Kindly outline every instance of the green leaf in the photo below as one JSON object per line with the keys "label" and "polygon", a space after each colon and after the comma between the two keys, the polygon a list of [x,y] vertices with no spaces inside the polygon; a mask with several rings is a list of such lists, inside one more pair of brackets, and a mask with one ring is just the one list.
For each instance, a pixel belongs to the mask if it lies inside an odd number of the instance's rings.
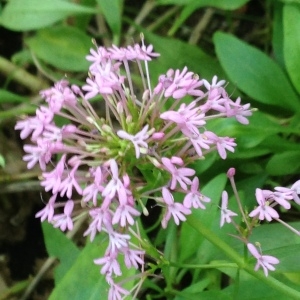
{"label": "green leaf", "polygon": [[58,283],[62,279],[72,266],[76,260],[80,252],[80,251],[71,240],[66,237],[60,230],[55,228],[50,224],[46,222],[42,222],[42,227],[44,235],[44,239],[47,251],[49,256],[53,256],[59,258],[60,264],[56,267],[55,272],[55,282]]}
{"label": "green leaf", "polygon": [[283,49],[284,45],[283,38],[284,40],[283,23],[283,3],[279,2],[280,1],[276,1],[272,4],[273,8],[273,14],[272,43],[272,47],[274,54],[275,59],[282,69],[285,69],[284,56]]}
{"label": "green leaf", "polygon": [[232,298],[231,296],[226,293],[222,290],[218,291],[211,290],[209,291],[200,292],[190,293],[186,293],[185,291],[181,292],[178,293],[180,294],[173,299],[176,300],[193,300],[197,299],[206,300],[216,299],[221,300],[231,300]]}
{"label": "green leaf", "polygon": [[63,0],[10,0],[4,8],[1,16],[0,21],[1,25],[9,29],[19,31],[25,31],[37,29],[45,27],[64,19],[69,16],[77,14],[90,14],[95,13],[95,9],[83,6]]}
{"label": "green leaf", "polygon": [[[239,0],[235,1],[229,0],[226,1],[222,0],[217,1],[205,0],[189,0],[187,1],[183,0],[179,1],[166,0],[162,0],[157,4],[169,4],[184,5],[183,9],[178,17],[176,17],[175,21],[172,27],[167,34],[172,37],[175,33],[189,17],[189,16],[197,10],[202,7],[208,6],[209,7],[216,7],[220,9],[230,10],[232,9],[236,9],[245,4],[249,0]],[[169,1],[171,3],[166,3]]]}
{"label": "green leaf", "polygon": [[[147,43],[153,44],[155,51],[160,53],[161,55],[156,62],[150,62],[149,67],[152,78],[158,78],[162,73],[166,73],[169,68],[182,68],[186,65],[190,71],[194,72],[203,78],[210,80],[217,73],[219,78],[225,78],[225,74],[217,60],[207,54],[198,47],[190,45],[179,40],[163,37],[144,31],[145,39]],[[155,84],[157,84],[157,79],[156,79]]]}
{"label": "green leaf", "polygon": [[287,70],[291,80],[299,94],[300,92],[300,55],[299,57],[300,49],[300,34],[299,36],[300,28],[300,6],[291,4],[285,4],[283,11],[284,38],[284,58]]}
{"label": "green leaf", "polygon": [[[101,236],[97,236],[95,240],[84,247],[80,252],[76,260],[65,275],[56,286],[49,299],[50,300],[64,299],[81,300],[92,300],[107,299],[108,284],[106,283],[105,278],[99,271],[99,266],[94,265],[93,260],[103,255],[107,246],[107,241]],[[72,255],[70,251],[68,255]]]}
{"label": "green leaf", "polygon": [[283,153],[275,154],[269,161],[266,167],[267,172],[271,175],[284,175],[297,173],[300,169],[300,150],[296,151],[287,151]]}
{"label": "green leaf", "polygon": [[299,110],[299,99],[289,82],[284,73],[274,61],[266,55],[254,47],[250,46],[231,35],[219,32],[214,35],[214,42],[216,47],[216,51],[222,65],[232,82],[238,86],[238,88],[254,99],[265,104],[277,106],[292,111]]}
{"label": "green leaf", "polygon": [[[288,296],[283,293],[280,293],[276,290],[271,288],[267,285],[263,283],[255,278],[251,278],[248,276],[241,276],[245,273],[241,271],[240,276],[238,283],[238,290],[235,284],[230,285],[223,290],[222,289],[223,293],[230,295],[234,295],[234,299],[253,300],[272,300],[276,299],[289,300],[295,299],[297,298],[292,298]],[[236,278],[236,271],[232,269],[235,273],[232,277],[234,281]],[[269,276],[273,275],[270,271]],[[253,269],[255,264],[253,262]],[[277,267],[279,265],[276,265],[276,269]],[[232,299],[232,296],[229,298]]]}
{"label": "green leaf", "polygon": [[[211,198],[211,202],[206,204],[206,209],[204,210],[199,209],[193,210],[192,214],[206,224],[210,228],[216,216],[219,209],[218,206],[221,196],[221,194],[224,189],[227,179],[225,174],[220,174],[213,179],[202,189],[200,185],[200,190],[202,194],[210,198]],[[180,248],[180,261],[183,261],[197,252],[198,249],[205,239],[201,236],[198,235],[200,234],[185,221],[182,225],[182,229],[179,242]]]}
{"label": "green leaf", "polygon": [[29,99],[13,93],[3,89],[0,89],[0,103],[24,103],[29,102]]}
{"label": "green leaf", "polygon": [[33,37],[26,40],[26,42],[34,54],[40,59],[61,70],[70,71],[87,71],[89,64],[85,57],[89,52],[91,45],[91,38],[81,31],[73,27],[63,26],[56,26],[54,27],[48,28],[41,30]]}
{"label": "green leaf", "polygon": [[98,5],[99,5],[104,16],[114,36],[113,43],[118,44],[120,39],[121,31],[122,11],[122,2],[119,0],[97,0]]}
{"label": "green leaf", "polygon": [[249,1],[250,0],[213,0],[215,1],[207,0],[156,0],[157,5],[171,5],[169,4],[178,5],[194,5],[198,7],[198,8],[207,6],[211,7],[215,7],[220,9],[231,10],[237,9]]}
{"label": "green leaf", "polygon": [[[276,265],[276,270],[283,272],[300,272],[300,261],[295,253],[299,253],[300,249],[300,240],[298,236],[280,223],[273,223],[271,224],[264,224],[258,227],[253,231],[253,235],[251,238],[252,242],[260,241],[263,253],[275,256],[280,260],[280,264]],[[300,231],[300,222],[291,222],[290,225],[296,229]]]}

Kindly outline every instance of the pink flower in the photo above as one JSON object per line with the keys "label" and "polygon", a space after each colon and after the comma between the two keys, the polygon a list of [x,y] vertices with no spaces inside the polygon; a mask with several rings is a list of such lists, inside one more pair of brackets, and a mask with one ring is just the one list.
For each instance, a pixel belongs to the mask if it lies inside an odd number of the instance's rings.
{"label": "pink flower", "polygon": [[140,212],[130,205],[126,203],[121,203],[117,208],[115,212],[112,220],[112,224],[118,224],[118,222],[120,226],[123,227],[127,226],[128,224],[132,226],[134,223],[134,221],[133,216],[138,217],[136,216],[140,216]]}
{"label": "pink flower", "polygon": [[82,193],[83,197],[83,201],[87,202],[91,200],[92,200],[95,207],[97,204],[97,198],[100,192],[102,192],[104,189],[103,185],[102,187],[103,181],[102,171],[100,166],[99,166],[95,168],[95,170],[92,169],[91,172],[93,176],[94,180],[92,184],[89,185],[84,188]]}
{"label": "pink flower", "polygon": [[232,217],[237,215],[236,213],[232,211],[227,208],[228,204],[228,195],[226,191],[223,191],[222,194],[221,215],[220,226],[221,228],[225,223],[231,223],[232,221]]}
{"label": "pink flower", "polygon": [[36,141],[38,137],[40,137],[44,130],[46,125],[47,125],[51,124],[54,115],[52,111],[51,111],[46,107],[42,106],[36,110],[36,115],[35,117],[31,117],[25,120],[18,121],[15,127],[16,130],[21,130],[20,136],[22,140],[23,139],[27,138],[30,134],[32,135],[31,139],[32,141]]}
{"label": "pink flower", "polygon": [[206,102],[200,106],[200,109],[205,113],[211,110],[214,110],[222,113],[226,111],[225,105],[228,101],[227,96],[226,98],[222,97],[223,88],[214,88],[208,92],[208,97]]}
{"label": "pink flower", "polygon": [[238,122],[245,125],[249,124],[249,120],[246,118],[252,115],[252,111],[248,108],[250,108],[250,104],[240,105],[241,100],[239,96],[236,101],[236,102],[231,101],[227,101],[225,104],[226,112],[227,117],[231,117],[234,116]]}
{"label": "pink flower", "polygon": [[275,191],[272,196],[272,199],[286,209],[290,209],[291,207],[290,201],[293,200],[293,190],[283,187],[275,187]]}
{"label": "pink flower", "polygon": [[24,145],[24,151],[28,153],[29,154],[24,155],[23,160],[28,162],[27,167],[29,169],[33,168],[35,164],[39,162],[40,167],[43,172],[46,168],[46,164],[50,162],[52,155],[59,152],[59,151],[63,149],[63,145],[60,143],[51,143],[42,139],[43,138],[38,138],[36,142],[37,142],[37,145]]}
{"label": "pink flower", "polygon": [[118,251],[123,247],[128,247],[128,241],[130,240],[130,236],[127,234],[122,234],[112,230],[110,230],[108,231],[109,237],[109,244],[108,248],[110,252],[113,252]]}
{"label": "pink flower", "polygon": [[206,130],[205,134],[215,145],[216,143],[217,149],[219,154],[222,159],[226,159],[227,155],[226,150],[231,151],[229,152],[234,152],[234,148],[236,145],[235,141],[234,143],[234,138],[224,137],[219,137],[215,134],[213,132],[207,131]]}
{"label": "pink flower", "polygon": [[172,162],[169,158],[163,157],[162,162],[166,169],[172,176],[172,178],[170,187],[171,189],[175,189],[177,182],[179,183],[182,189],[187,190],[187,184],[190,185],[192,181],[187,177],[195,175],[195,170],[188,168],[177,168]]}
{"label": "pink flower", "polygon": [[137,160],[140,157],[141,149],[145,150],[148,149],[148,145],[146,141],[149,137],[148,133],[147,133],[149,125],[148,124],[144,126],[143,129],[134,135],[132,135],[122,130],[117,131],[117,135],[123,139],[125,139],[130,141],[133,143],[135,150]]}
{"label": "pink flower", "polygon": [[82,189],[79,184],[78,181],[76,174],[76,172],[79,166],[79,163],[77,163],[72,169],[69,173],[67,177],[62,181],[59,188],[60,194],[61,198],[62,197],[65,195],[70,199],[72,196],[73,192],[73,188],[75,188],[75,189],[79,195],[82,195]]}
{"label": "pink flower", "polygon": [[268,270],[273,271],[275,270],[274,264],[278,264],[279,262],[279,260],[275,257],[268,255],[262,255],[253,244],[249,243],[247,245],[248,249],[253,256],[257,259],[257,262],[255,267],[255,271],[257,271],[262,266],[265,276],[268,276]]}
{"label": "pink flower", "polygon": [[144,263],[144,262],[143,258],[141,258],[145,253],[145,251],[141,250],[135,250],[128,248],[122,248],[121,250],[124,255],[124,261],[127,268],[131,268],[132,266],[136,269],[138,269],[138,264],[143,265]]}
{"label": "pink flower", "polygon": [[196,152],[199,156],[199,157],[203,157],[202,149],[206,149],[206,150],[210,148],[210,146],[208,146],[214,142],[209,139],[208,139],[204,132],[203,134],[200,133],[192,135],[190,138],[190,141],[194,147],[194,148]]}
{"label": "pink flower", "polygon": [[250,217],[258,217],[259,220],[262,220],[267,219],[265,220],[270,221],[273,219],[277,219],[280,217],[279,216],[276,210],[270,206],[268,200],[267,202],[264,193],[264,191],[258,188],[256,190],[256,199],[259,205],[257,208],[256,208],[251,212],[249,214]]}
{"label": "pink flower", "polygon": [[101,232],[103,225],[106,230],[107,231],[112,230],[111,220],[112,220],[111,212],[108,209],[104,208],[96,208],[90,210],[89,213],[92,218],[93,219],[88,228],[84,233],[83,235],[85,236],[90,235],[90,241],[93,241],[95,237],[97,232]]}
{"label": "pink flower", "polygon": [[224,85],[227,82],[224,80],[220,80],[219,82],[217,81],[218,79],[216,75],[214,76],[213,77],[211,85],[207,80],[204,79],[203,82],[204,85],[208,91],[214,89],[218,88]]}
{"label": "pink flower", "polygon": [[51,124],[50,124],[46,126],[44,131],[43,134],[43,139],[47,141],[60,142],[65,138],[69,137],[72,133],[75,133],[77,129],[76,126],[72,125],[73,124],[66,125],[61,128]]}
{"label": "pink flower", "polygon": [[52,222],[54,214],[54,205],[56,200],[57,194],[53,194],[50,198],[47,204],[42,210],[35,214],[36,219],[37,218],[41,218],[41,222],[45,221],[46,218],[49,221],[47,222]]}
{"label": "pink flower", "polygon": [[296,203],[300,205],[300,199],[298,195],[300,195],[300,180],[296,181],[291,187],[291,190],[293,190],[293,198]]}
{"label": "pink flower", "polygon": [[204,119],[205,116],[198,107],[194,107],[196,106],[196,102],[194,101],[189,104],[190,105],[182,104],[178,110],[179,111],[167,111],[161,114],[159,118],[166,120],[171,121],[177,124],[178,128],[182,131],[183,134],[189,137],[199,133],[199,132],[198,128],[206,124],[205,120]]}
{"label": "pink flower", "polygon": [[180,203],[175,203],[172,195],[168,189],[164,187],[163,186],[162,191],[163,199],[167,206],[167,209],[165,214],[162,220],[162,227],[165,228],[167,227],[167,224],[171,217],[172,216],[173,216],[175,224],[179,225],[180,221],[185,221],[186,219],[185,215],[191,214],[191,210]]}
{"label": "pink flower", "polygon": [[64,171],[65,166],[66,154],[64,154],[59,161],[54,169],[50,172],[45,172],[42,174],[44,179],[41,181],[41,185],[45,187],[45,191],[49,192],[51,189],[53,194],[56,194],[59,190],[61,184],[62,178]]}
{"label": "pink flower", "polygon": [[109,292],[108,295],[108,300],[121,300],[126,298],[123,296],[127,296],[131,293],[130,292],[123,288],[119,285],[115,283],[114,282],[110,276],[109,275],[105,277],[107,281],[110,286]]}
{"label": "pink flower", "polygon": [[119,76],[115,71],[115,67],[111,61],[103,61],[102,63],[97,65],[93,71],[93,78],[87,78],[87,84],[82,87],[82,90],[89,92],[85,96],[86,99],[90,99],[98,95],[102,94],[106,95],[109,94],[113,94],[114,91],[119,89],[124,80],[124,76]]}
{"label": "pink flower", "polygon": [[109,57],[109,53],[107,51],[104,47],[98,47],[96,50],[92,49],[90,49],[90,54],[86,56],[86,58],[87,60],[92,62],[90,69],[92,70],[99,64],[104,60],[108,58]]}
{"label": "pink flower", "polygon": [[196,89],[202,85],[202,81],[199,81],[195,76],[193,72],[188,72],[188,71],[187,67],[184,67],[182,71],[181,71],[177,69],[174,73],[174,69],[168,72],[169,76],[174,74],[174,75],[172,83],[166,88],[164,95],[166,97],[170,97],[171,95],[174,99],[178,99],[182,98],[188,94],[190,95],[197,96],[203,96],[204,92],[199,89]]}
{"label": "pink flower", "polygon": [[73,222],[71,216],[74,207],[74,203],[72,200],[68,200],[65,205],[63,214],[55,215],[52,220],[53,223],[55,228],[59,227],[62,231],[65,231],[66,229],[71,230],[73,229]]}
{"label": "pink flower", "polygon": [[119,178],[119,171],[118,166],[115,160],[111,158],[110,163],[110,168],[112,176],[111,180],[108,183],[105,187],[101,195],[109,200],[112,200],[115,196],[117,192],[119,200],[120,202],[120,199],[127,199],[126,190],[122,182]]}
{"label": "pink flower", "polygon": [[94,260],[94,263],[98,265],[103,265],[101,269],[101,274],[105,274],[110,276],[112,275],[121,276],[122,274],[119,263],[117,260],[117,252],[109,252],[108,254],[103,257],[99,258]]}
{"label": "pink flower", "polygon": [[188,193],[186,195],[183,202],[183,205],[188,208],[192,208],[190,207],[205,209],[203,202],[207,202],[206,203],[211,201],[210,198],[207,197],[200,193],[199,188],[199,181],[198,177],[194,177],[194,178],[191,185],[191,191]]}
{"label": "pink flower", "polygon": [[59,112],[64,105],[75,106],[77,101],[76,97],[72,90],[68,87],[68,81],[64,80],[60,80],[62,81],[57,82],[54,86],[49,89],[41,91],[41,95],[49,105],[50,110],[54,113],[55,113]]}

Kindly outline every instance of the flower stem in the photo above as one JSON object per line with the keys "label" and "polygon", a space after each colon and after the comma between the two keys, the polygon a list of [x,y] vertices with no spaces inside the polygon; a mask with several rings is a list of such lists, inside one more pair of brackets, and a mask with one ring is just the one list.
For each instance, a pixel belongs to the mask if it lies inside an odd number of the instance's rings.
{"label": "flower stem", "polygon": [[23,69],[15,65],[8,60],[3,57],[0,56],[0,72],[8,76],[11,76],[12,79],[18,82],[33,92],[36,93],[42,89],[44,89],[48,87],[48,86],[44,81],[33,75],[29,73]]}
{"label": "flower stem", "polygon": [[228,257],[236,263],[240,269],[242,269],[248,273],[255,277],[260,281],[268,285],[275,290],[276,290],[287,296],[289,296],[294,299],[300,299],[300,292],[288,286],[274,278],[270,276],[266,277],[261,271],[255,271],[252,266],[249,266],[239,254],[235,251],[226,243],[221,239],[212,231],[206,227],[203,223],[194,216],[190,215],[187,219],[187,223],[195,229],[200,234],[214,245],[223,251],[226,255]]}

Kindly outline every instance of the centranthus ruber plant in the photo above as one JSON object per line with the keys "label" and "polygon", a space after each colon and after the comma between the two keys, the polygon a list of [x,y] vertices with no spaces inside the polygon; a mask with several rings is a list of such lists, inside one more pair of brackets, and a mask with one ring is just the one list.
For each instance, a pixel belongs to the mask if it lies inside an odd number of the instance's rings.
{"label": "centranthus ruber plant", "polygon": [[[125,268],[134,268],[142,274],[133,278],[142,280],[149,274],[145,261],[145,256],[153,256],[154,250],[141,235],[139,218],[143,214],[147,216],[152,211],[146,208],[148,199],[155,201],[162,210],[160,219],[162,228],[166,228],[171,221],[179,226],[194,209],[204,210],[211,199],[201,193],[196,172],[190,164],[204,158],[211,152],[216,151],[222,159],[226,159],[228,152],[234,152],[236,145],[234,137],[220,136],[215,132],[207,130],[208,124],[214,118],[234,118],[241,124],[248,124],[248,118],[252,113],[249,104],[242,105],[240,98],[232,101],[224,89],[225,82],[214,77],[211,82],[201,78],[186,67],[181,70],[172,68],[158,78],[152,78],[148,70],[148,63],[160,55],[153,51],[152,45],[147,46],[143,43],[125,47],[95,47],[86,58],[90,62],[89,75],[82,87],[70,84],[67,80],[61,80],[52,87],[40,93],[45,102],[36,111],[36,115],[18,121],[15,128],[21,131],[22,140],[30,137],[31,143],[24,146],[24,158],[29,169],[38,165],[42,171],[41,184],[46,192],[53,193],[44,209],[36,214],[42,221],[46,220],[63,231],[72,230],[75,221],[88,215],[89,223],[83,234],[93,241],[97,234],[107,235],[107,246],[104,255],[90,258],[99,267],[109,286],[108,299],[120,299],[129,295],[137,295],[139,284],[129,291],[117,280]],[[260,201],[257,209],[249,215],[261,220],[270,216],[279,219],[273,210],[268,214],[266,208],[272,209],[272,205],[266,205],[268,196],[264,194],[265,202]],[[253,244],[248,243],[249,250],[258,261],[258,266],[272,270],[271,264],[276,264],[277,260],[261,255]],[[292,195],[289,191],[278,190],[278,195],[273,194],[273,200],[287,208]],[[236,214],[227,209],[226,195],[223,194],[222,214],[221,225],[232,220]],[[100,100],[105,102],[105,114],[99,115],[97,111],[97,104]],[[157,252],[156,261],[162,260],[162,253]],[[142,81],[142,88],[136,84]],[[63,125],[59,127],[57,120]]]}

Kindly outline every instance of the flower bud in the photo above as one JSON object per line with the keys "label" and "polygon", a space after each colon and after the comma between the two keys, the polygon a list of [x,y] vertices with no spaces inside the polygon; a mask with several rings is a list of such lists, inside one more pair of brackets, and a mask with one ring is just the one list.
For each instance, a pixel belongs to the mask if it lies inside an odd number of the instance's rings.
{"label": "flower bud", "polygon": [[227,172],[227,177],[230,178],[234,177],[235,173],[235,168],[230,168]]}

